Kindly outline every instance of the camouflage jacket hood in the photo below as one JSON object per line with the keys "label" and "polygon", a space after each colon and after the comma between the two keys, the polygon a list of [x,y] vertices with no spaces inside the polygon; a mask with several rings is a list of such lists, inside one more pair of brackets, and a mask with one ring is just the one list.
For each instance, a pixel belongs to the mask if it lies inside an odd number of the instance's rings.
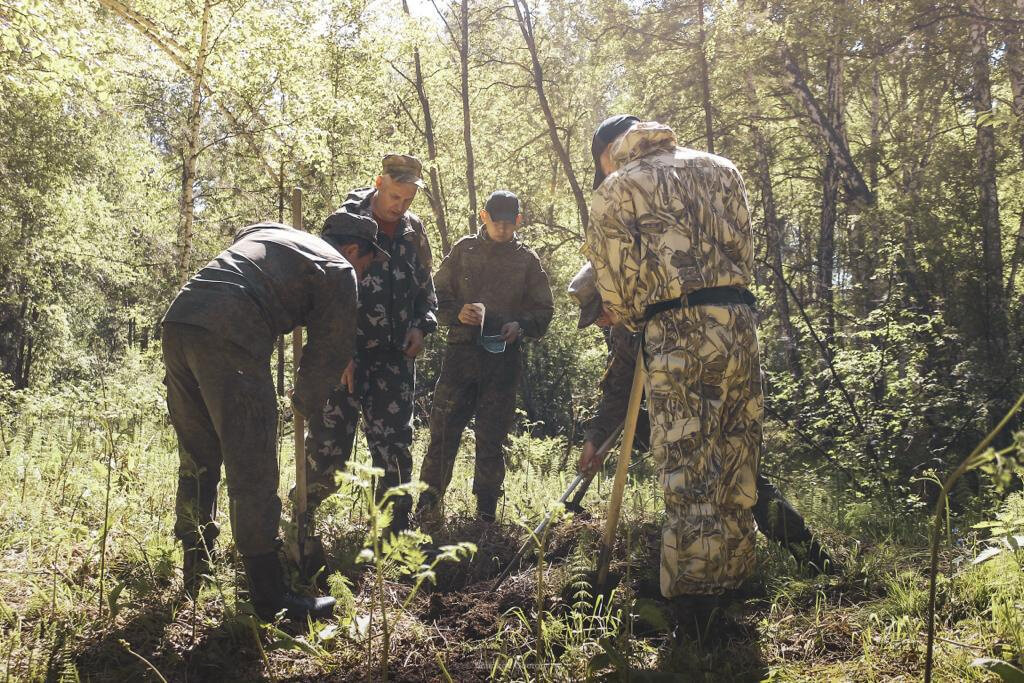
{"label": "camouflage jacket hood", "polygon": [[441,263],[435,278],[438,300],[438,321],[449,328],[447,340],[450,345],[475,343],[479,335],[479,328],[459,323],[458,314],[464,304],[480,302],[486,307],[484,335],[498,334],[505,323],[512,321],[519,322],[525,337],[540,338],[546,332],[553,314],[553,300],[547,276],[542,267],[538,255],[516,236],[510,242],[498,243],[492,241],[481,228],[477,234],[460,239]]}
{"label": "camouflage jacket hood", "polygon": [[698,289],[721,286],[748,287],[753,279],[753,243],[746,193],[742,178],[732,162],[725,158],[675,145],[675,136],[669,127],[652,121],[638,124],[613,144],[610,153],[616,168],[592,194],[591,219],[585,238],[584,252],[595,268],[598,288],[607,307],[630,329],[639,329],[646,305],[659,301],[677,299]]}
{"label": "camouflage jacket hood", "polygon": [[677,145],[675,133],[671,128],[657,122],[643,122],[637,124],[623,135],[612,143],[609,154],[616,170],[627,164],[640,158],[654,153],[674,150]]}
{"label": "camouflage jacket hood", "polygon": [[[359,351],[400,351],[409,328],[415,327],[426,333],[434,331],[437,325],[436,315],[437,301],[430,272],[431,262],[431,251],[422,222],[413,212],[406,212],[396,229],[394,238],[390,238],[382,232],[378,236],[381,246],[391,254],[390,260],[370,263],[360,283],[359,298],[360,302],[357,338]],[[377,193],[373,187],[352,190],[337,212],[358,214],[372,217],[372,198]]]}

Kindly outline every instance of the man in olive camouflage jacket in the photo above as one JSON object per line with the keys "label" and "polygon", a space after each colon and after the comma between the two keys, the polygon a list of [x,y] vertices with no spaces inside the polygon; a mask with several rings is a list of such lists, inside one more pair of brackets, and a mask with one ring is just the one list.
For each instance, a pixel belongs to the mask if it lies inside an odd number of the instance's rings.
{"label": "man in olive camouflage jacket", "polygon": [[662,537],[661,590],[666,597],[715,595],[739,586],[755,569],[755,528],[752,510],[757,498],[756,479],[762,435],[763,405],[759,356],[752,296],[746,291],[753,278],[753,244],[745,188],[737,168],[724,158],[677,146],[674,132],[664,125],[621,116],[606,120],[595,134],[592,149],[597,166],[591,216],[583,250],[596,270],[598,290],[613,319],[632,330],[643,330],[652,452],[659,466],[666,511]]}
{"label": "man in olive camouflage jacket", "polygon": [[[424,336],[436,329],[436,298],[431,277],[431,250],[420,219],[408,210],[422,182],[421,162],[413,156],[391,154],[384,156],[381,174],[376,178],[374,187],[353,190],[340,208],[326,220],[323,235],[331,235],[336,222],[347,213],[375,218],[379,228],[379,241],[392,256],[389,260],[372,263],[360,281],[356,357],[346,370],[341,384],[332,391],[320,414],[311,419],[306,445],[308,501],[310,513],[329,495],[336,491],[335,475],[350,458],[360,415],[373,464],[386,472],[376,488],[378,497],[389,488],[410,482],[412,473],[413,403],[415,387],[415,357],[423,350]],[[411,502],[409,496],[401,496],[394,502],[391,531],[407,528]]]}
{"label": "man in olive camouflage jacket", "polygon": [[434,516],[449,484],[463,431],[475,414],[476,456],[473,491],[477,498],[477,515],[485,521],[494,521],[505,473],[503,446],[514,417],[516,393],[521,370],[521,337],[540,338],[546,332],[553,314],[553,302],[547,276],[536,253],[521,241],[515,231],[521,220],[518,198],[508,191],[495,191],[480,214],[483,226],[477,234],[458,240],[436,274],[439,323],[448,327],[447,345],[440,376],[435,389],[430,420],[431,439],[419,478],[430,487],[421,495],[417,514]]}
{"label": "man in olive camouflage jacket", "polygon": [[169,416],[179,441],[180,460],[174,532],[184,545],[183,573],[186,592],[195,597],[210,569],[210,561],[219,531],[214,518],[222,464],[228,475],[229,511],[234,540],[250,581],[252,602],[259,616],[270,620],[283,607],[290,617],[304,620],[307,614],[323,616],[332,612],[334,599],[299,596],[287,589],[277,553],[281,503],[278,496],[277,405],[269,364],[275,338],[301,325],[309,330],[292,395],[293,408],[307,416],[317,413],[356,349],[357,278],[370,264],[376,244],[377,225],[369,218],[349,216],[325,240],[274,222],[251,225],[238,232],[233,243],[184,285],[164,315],[162,344]]}

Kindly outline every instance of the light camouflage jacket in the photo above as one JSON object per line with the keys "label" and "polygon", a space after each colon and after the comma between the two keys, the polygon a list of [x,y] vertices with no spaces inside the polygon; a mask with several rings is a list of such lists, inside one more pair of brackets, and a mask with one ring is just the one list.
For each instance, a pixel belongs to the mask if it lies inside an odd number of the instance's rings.
{"label": "light camouflage jacket", "polygon": [[611,144],[610,153],[615,169],[592,195],[591,219],[582,250],[595,267],[598,288],[607,307],[630,329],[639,329],[646,305],[675,298],[706,287],[729,286],[747,288],[753,280],[753,246],[750,219],[744,183],[736,167],[725,158],[677,146],[674,131],[658,122],[642,122]]}

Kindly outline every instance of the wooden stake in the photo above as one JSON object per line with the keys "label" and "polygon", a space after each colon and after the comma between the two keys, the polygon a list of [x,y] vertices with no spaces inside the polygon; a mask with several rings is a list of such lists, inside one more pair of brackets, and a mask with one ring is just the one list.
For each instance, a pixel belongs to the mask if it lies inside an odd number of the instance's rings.
{"label": "wooden stake", "polygon": [[[298,552],[300,565],[305,555],[305,544],[307,536],[307,496],[306,463],[304,443],[304,417],[297,411],[293,410],[294,442],[296,476],[294,521],[296,526]],[[303,341],[302,328],[296,327],[292,333],[293,355],[293,388],[297,380],[297,372],[301,361]],[[298,230],[303,230],[302,197],[302,189],[295,187],[292,193],[292,226]]]}

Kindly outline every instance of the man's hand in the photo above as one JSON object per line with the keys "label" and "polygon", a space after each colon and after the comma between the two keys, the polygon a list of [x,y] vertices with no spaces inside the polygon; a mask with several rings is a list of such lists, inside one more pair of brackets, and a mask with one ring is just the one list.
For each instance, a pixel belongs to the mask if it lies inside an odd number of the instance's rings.
{"label": "man's hand", "polygon": [[502,326],[501,333],[503,340],[507,343],[513,343],[518,339],[521,333],[521,327],[518,322],[512,321]]}
{"label": "man's hand", "polygon": [[596,320],[595,325],[601,328],[607,328],[612,326],[612,314],[606,307],[602,306],[602,312]]}
{"label": "man's hand", "polygon": [[354,368],[354,360],[350,360],[341,376],[341,385],[345,386],[350,395],[355,393]]}
{"label": "man's hand", "polygon": [[411,327],[406,334],[403,346],[403,351],[406,357],[411,358],[416,358],[418,354],[422,351],[424,344],[424,336],[423,331],[415,327]]}
{"label": "man's hand", "polygon": [[479,326],[483,321],[483,316],[480,310],[480,304],[465,304],[460,311],[458,317],[459,321],[467,325],[474,325]]}
{"label": "man's hand", "polygon": [[596,474],[601,469],[603,462],[597,453],[597,449],[593,442],[588,440],[584,443],[578,466],[579,472],[588,475]]}

